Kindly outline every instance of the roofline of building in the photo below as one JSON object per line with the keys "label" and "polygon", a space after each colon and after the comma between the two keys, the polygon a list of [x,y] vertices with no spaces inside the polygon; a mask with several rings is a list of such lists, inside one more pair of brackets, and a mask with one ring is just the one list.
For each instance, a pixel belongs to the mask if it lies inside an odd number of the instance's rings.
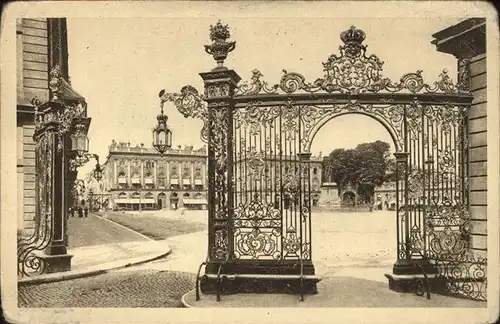
{"label": "roofline of building", "polygon": [[486,18],[469,18],[457,24],[444,29],[431,35],[436,38],[430,42],[435,45],[438,52],[451,54],[458,58],[464,58],[471,57],[485,53],[486,49]]}
{"label": "roofline of building", "polygon": [[205,153],[175,153],[171,153],[169,154],[168,152],[162,155],[161,155],[157,152],[145,151],[147,152],[135,152],[115,151],[109,151],[108,154],[108,158],[114,155],[124,155],[143,156],[158,157],[162,158],[175,156],[176,157],[201,157],[206,158],[209,156]]}

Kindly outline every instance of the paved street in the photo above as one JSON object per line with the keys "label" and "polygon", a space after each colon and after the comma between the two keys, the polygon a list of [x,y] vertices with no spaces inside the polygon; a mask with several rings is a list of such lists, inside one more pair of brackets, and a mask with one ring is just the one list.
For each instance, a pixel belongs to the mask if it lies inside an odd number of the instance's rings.
{"label": "paved street", "polygon": [[19,307],[48,307],[52,308],[79,307],[89,307],[93,308],[106,307],[160,307],[164,308],[181,306],[181,296],[194,287],[194,275],[189,273],[173,272],[142,271],[137,272],[133,271],[125,273],[113,272],[96,276],[52,283],[29,286],[23,286],[19,288]]}
{"label": "paved street", "polygon": [[393,212],[379,211],[377,212],[342,213],[318,213],[312,215],[312,257],[318,275],[324,277],[337,273],[339,267],[363,268],[368,267],[381,269],[379,276],[385,283],[384,271],[388,272],[392,269],[392,265],[396,259],[396,232]]}
{"label": "paved street", "polygon": [[69,217],[68,222],[68,245],[69,249],[79,247],[128,242],[141,241],[148,240],[134,232],[113,223],[91,214],[89,214],[87,218]]}
{"label": "paved street", "polygon": [[[441,296],[435,296],[429,301],[424,298],[408,294],[399,294],[389,291],[384,273],[390,273],[395,259],[395,230],[394,214],[389,212],[365,213],[317,213],[312,215],[313,225],[313,259],[317,274],[324,279],[318,283],[318,295],[308,297],[309,303],[303,303],[299,306],[319,307],[329,305],[333,307],[344,307],[361,306],[382,307],[390,301],[392,307],[483,307],[483,304]],[[171,247],[172,254],[159,260],[115,270],[103,275],[93,277],[33,286],[20,287],[19,305],[28,305],[32,307],[179,307],[181,296],[194,288],[194,279],[198,266],[206,258],[207,240],[207,231],[205,226],[205,230],[170,237],[163,241]],[[206,222],[206,212],[200,211],[181,213],[160,211],[156,215],[152,211],[149,216],[170,220],[201,223]],[[281,296],[276,307],[289,305],[288,300],[296,301],[296,296]],[[225,296],[225,300],[234,300],[234,297]],[[77,219],[83,223],[91,220]],[[227,306],[238,301],[229,301]]]}

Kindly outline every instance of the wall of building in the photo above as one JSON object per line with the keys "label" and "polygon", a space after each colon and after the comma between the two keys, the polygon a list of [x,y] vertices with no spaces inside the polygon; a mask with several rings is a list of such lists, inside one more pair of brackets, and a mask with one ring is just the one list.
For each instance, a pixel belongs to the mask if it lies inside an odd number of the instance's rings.
{"label": "wall of building", "polygon": [[21,45],[21,49],[18,49],[18,60],[20,61],[18,67],[18,80],[23,80],[18,85],[18,99],[22,100],[17,104],[28,104],[31,98],[36,97],[43,102],[48,100],[48,46],[47,23],[47,19],[29,19],[23,18],[18,21],[17,30],[18,45]]}
{"label": "wall of building", "polygon": [[34,132],[33,111],[30,102],[31,98],[36,97],[42,101],[48,100],[48,46],[47,19],[17,19],[16,29],[17,35],[17,191],[18,227],[29,232],[34,228],[35,208],[35,145],[32,137]]}
{"label": "wall of building", "polygon": [[469,134],[469,187],[470,191],[469,196],[470,211],[472,220],[472,248],[480,255],[486,258],[487,244],[487,151],[487,86],[486,81],[487,77],[486,54],[481,54],[471,58],[469,65],[470,77],[470,86],[474,97],[470,111],[468,128]]}

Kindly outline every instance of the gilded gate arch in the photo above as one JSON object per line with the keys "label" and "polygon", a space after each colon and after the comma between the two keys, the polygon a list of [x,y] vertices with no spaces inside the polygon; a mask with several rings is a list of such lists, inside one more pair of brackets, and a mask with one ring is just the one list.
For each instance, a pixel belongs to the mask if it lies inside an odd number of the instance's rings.
{"label": "gilded gate arch", "polygon": [[476,299],[486,299],[486,260],[475,257],[470,248],[471,223],[468,208],[468,148],[467,119],[472,97],[469,90],[467,65],[461,64],[458,83],[453,82],[445,69],[431,86],[422,79],[422,71],[404,74],[396,83],[382,76],[383,63],[374,53],[368,56],[364,42],[366,35],[361,29],[351,27],[339,35],[343,45],[339,47],[340,55],[332,54],[323,65],[324,75],[310,83],[300,73],[284,71],[279,84],[268,84],[259,70],[253,70],[251,80],[241,83],[238,74],[223,65],[224,60],[235,47],[235,41],[226,41],[230,36],[228,27],[218,23],[210,28],[210,37],[213,43],[205,46],[206,52],[214,56],[218,66],[209,72],[199,73],[206,85],[203,95],[191,86],[184,86],[179,93],[161,93],[161,105],[171,101],[185,117],[201,118],[204,122],[201,137],[208,144],[209,202],[209,234],[206,260],[199,267],[205,266],[205,274],[200,278],[203,293],[216,293],[219,300],[221,291],[236,292],[275,291],[316,292],[316,284],[320,279],[315,273],[312,255],[311,211],[310,144],[317,130],[330,119],[341,114],[360,113],[376,119],[388,130],[396,145],[396,190],[397,254],[389,284],[391,289],[406,289],[395,284],[394,276],[418,277],[422,272],[436,277],[443,290]]}

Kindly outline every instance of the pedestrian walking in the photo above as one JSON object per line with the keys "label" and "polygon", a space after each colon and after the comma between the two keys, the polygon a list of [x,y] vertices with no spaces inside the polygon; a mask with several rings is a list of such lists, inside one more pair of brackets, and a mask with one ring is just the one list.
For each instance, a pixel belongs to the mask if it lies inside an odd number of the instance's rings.
{"label": "pedestrian walking", "polygon": [[88,214],[88,206],[85,206],[84,211],[84,217],[87,218]]}
{"label": "pedestrian walking", "polygon": [[78,210],[79,218],[85,217],[84,216],[83,214],[85,206],[85,201],[83,198],[80,202],[80,204],[78,208]]}

